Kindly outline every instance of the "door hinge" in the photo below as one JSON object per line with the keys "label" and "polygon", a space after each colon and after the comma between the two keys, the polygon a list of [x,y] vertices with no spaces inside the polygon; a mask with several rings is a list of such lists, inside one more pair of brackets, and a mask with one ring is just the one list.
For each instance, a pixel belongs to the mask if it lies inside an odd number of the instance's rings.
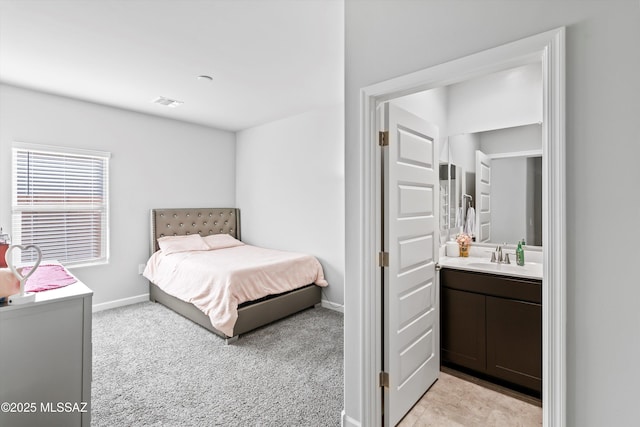
{"label": "door hinge", "polygon": [[389,374],[386,372],[380,372],[379,375],[379,386],[383,388],[388,388],[389,386]]}
{"label": "door hinge", "polygon": [[379,141],[378,139],[379,146],[385,147],[383,146],[388,146],[389,142],[389,131],[379,131]]}
{"label": "door hinge", "polygon": [[379,252],[378,255],[378,266],[381,267],[388,267],[389,265],[389,253],[387,252]]}

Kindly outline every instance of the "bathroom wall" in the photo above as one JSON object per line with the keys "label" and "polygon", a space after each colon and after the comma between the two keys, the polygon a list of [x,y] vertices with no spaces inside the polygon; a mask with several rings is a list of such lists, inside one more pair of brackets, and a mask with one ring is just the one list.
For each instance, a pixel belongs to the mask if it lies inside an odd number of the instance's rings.
{"label": "bathroom wall", "polygon": [[479,149],[488,155],[497,154],[510,153],[520,151],[525,151],[542,150],[542,126],[538,123],[534,124],[520,126],[483,132],[478,133],[480,143]]}
{"label": "bathroom wall", "polygon": [[450,161],[455,164],[463,168],[466,173],[475,173],[475,151],[480,149],[480,142],[481,142],[479,134],[474,133],[470,134],[461,134],[448,137],[450,149]]}
{"label": "bathroom wall", "polygon": [[[448,126],[448,88],[444,87],[429,90],[416,93],[392,100],[391,103],[417,116],[438,127],[439,134],[441,139],[449,135]],[[441,158],[446,154],[440,153]]]}
{"label": "bathroom wall", "polygon": [[542,75],[540,62],[520,67],[465,81],[448,87],[448,109],[447,114],[449,122],[448,134],[472,133],[523,125],[542,121]]}

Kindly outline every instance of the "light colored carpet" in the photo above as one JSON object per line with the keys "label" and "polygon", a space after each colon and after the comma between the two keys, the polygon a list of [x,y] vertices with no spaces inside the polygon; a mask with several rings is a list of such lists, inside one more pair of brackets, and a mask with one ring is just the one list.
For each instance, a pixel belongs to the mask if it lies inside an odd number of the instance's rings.
{"label": "light colored carpet", "polygon": [[310,309],[245,335],[232,345],[225,345],[224,340],[161,305],[150,302],[94,313],[93,320],[92,426],[339,426],[343,400],[343,314],[323,308]]}

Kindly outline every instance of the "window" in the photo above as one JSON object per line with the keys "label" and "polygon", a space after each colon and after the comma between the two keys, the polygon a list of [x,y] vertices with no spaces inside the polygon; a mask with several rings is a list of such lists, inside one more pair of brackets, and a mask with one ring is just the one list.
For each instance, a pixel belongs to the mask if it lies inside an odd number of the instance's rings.
{"label": "window", "polygon": [[[67,266],[107,263],[108,257],[108,173],[109,153],[16,143],[13,148],[12,199],[12,235],[14,244],[39,246],[45,259],[58,261]],[[21,262],[30,262],[35,253],[31,251],[23,251]]]}

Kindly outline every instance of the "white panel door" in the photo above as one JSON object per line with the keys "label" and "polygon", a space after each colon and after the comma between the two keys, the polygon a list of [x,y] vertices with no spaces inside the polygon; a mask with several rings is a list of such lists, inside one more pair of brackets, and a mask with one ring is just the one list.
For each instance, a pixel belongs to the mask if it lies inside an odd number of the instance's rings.
{"label": "white panel door", "polygon": [[438,164],[437,129],[423,120],[392,105],[387,105],[385,109],[390,142],[383,152],[384,198],[384,213],[383,248],[390,256],[383,275],[384,319],[383,325],[384,335],[383,370],[389,374],[389,385],[384,390],[384,425],[395,426],[438,378],[440,365],[439,348],[439,333],[438,284],[435,272],[438,250]]}
{"label": "white panel door", "polygon": [[476,197],[477,201],[476,240],[480,242],[489,242],[491,238],[491,158],[481,151],[476,149]]}

